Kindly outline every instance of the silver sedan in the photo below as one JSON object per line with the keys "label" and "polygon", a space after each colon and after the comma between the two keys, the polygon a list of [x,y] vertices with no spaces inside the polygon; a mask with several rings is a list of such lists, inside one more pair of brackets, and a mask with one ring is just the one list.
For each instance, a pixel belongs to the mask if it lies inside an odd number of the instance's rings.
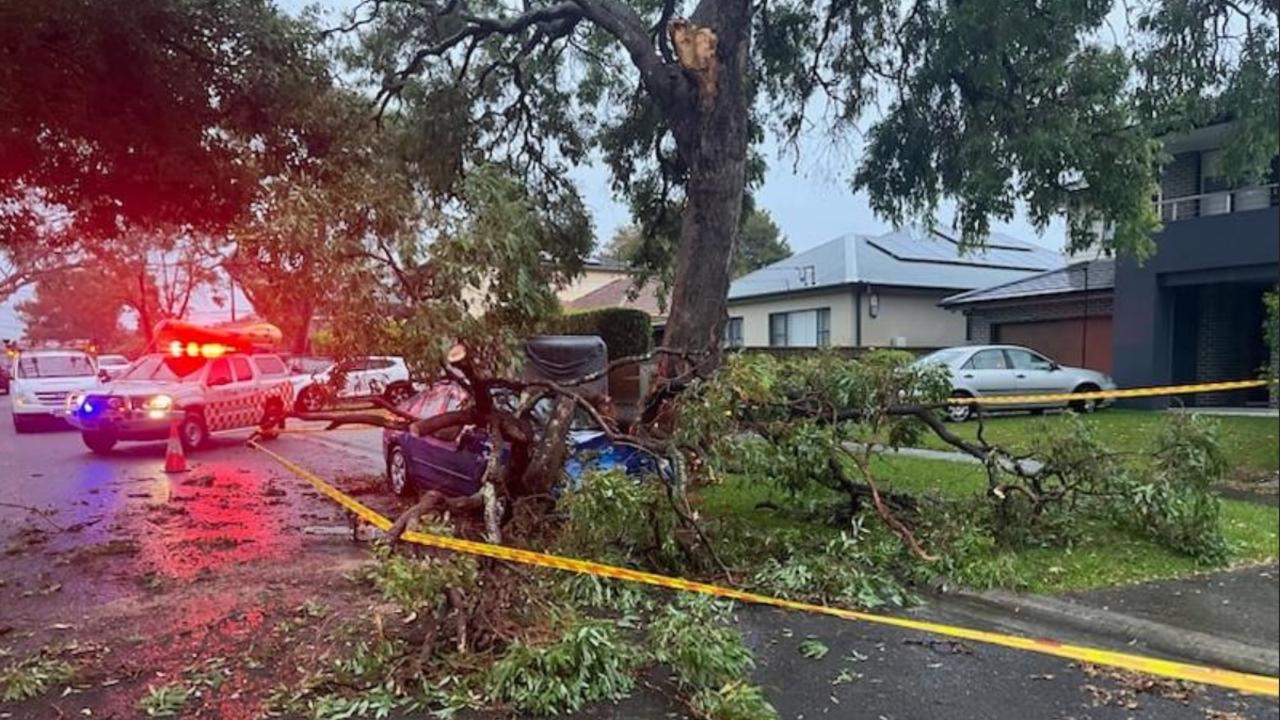
{"label": "silver sedan", "polygon": [[[952,387],[952,397],[970,397],[975,398],[1004,396],[1075,393],[1083,393],[1115,389],[1115,382],[1106,374],[1088,369],[1064,366],[1028,348],[1012,345],[977,345],[942,349],[918,359],[916,365],[941,365],[949,371]],[[1001,404],[999,408],[1042,410],[1046,408],[1069,406],[1077,412],[1090,412],[1110,402],[1088,399],[1069,402],[1063,401],[1007,405]],[[948,416],[953,421],[962,422],[970,418],[975,410],[972,404],[948,406]]]}

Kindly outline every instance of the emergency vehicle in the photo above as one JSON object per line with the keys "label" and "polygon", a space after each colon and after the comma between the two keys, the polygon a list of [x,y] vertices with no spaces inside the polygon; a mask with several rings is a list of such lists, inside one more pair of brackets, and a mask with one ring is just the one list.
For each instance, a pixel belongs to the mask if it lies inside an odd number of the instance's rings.
{"label": "emergency vehicle", "polygon": [[163,321],[154,332],[156,351],[145,355],[100,390],[80,393],[68,398],[66,413],[68,422],[81,432],[85,445],[95,453],[108,453],[117,442],[166,439],[172,423],[177,423],[179,437],[185,449],[191,450],[206,444],[211,433],[252,428],[271,430],[283,427],[286,413],[294,398],[285,361],[268,349],[279,341],[279,330],[267,324],[236,328],[207,328],[176,321]]}

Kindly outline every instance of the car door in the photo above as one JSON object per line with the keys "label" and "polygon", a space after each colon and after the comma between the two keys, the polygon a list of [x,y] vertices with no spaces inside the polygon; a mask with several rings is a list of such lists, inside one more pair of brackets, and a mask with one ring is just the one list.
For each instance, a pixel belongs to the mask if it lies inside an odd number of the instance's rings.
{"label": "car door", "polygon": [[230,359],[233,374],[232,393],[233,404],[227,420],[227,428],[240,428],[258,426],[264,413],[265,396],[260,390],[250,363],[246,356],[234,355]]}
{"label": "car door", "polygon": [[1065,374],[1055,369],[1055,364],[1039,354],[1023,348],[1007,348],[1005,352],[1015,373],[1019,394],[1043,394],[1063,392],[1067,390],[1062,387]]}
{"label": "car door", "polygon": [[235,396],[234,380],[229,359],[219,358],[211,361],[204,380],[206,391],[205,395],[204,412],[206,426],[209,431],[216,431],[228,428]]}
{"label": "car door", "polygon": [[[480,477],[483,471],[484,455],[480,438],[475,434],[474,429],[454,427],[445,429],[435,434],[418,438],[423,470],[419,476],[424,485],[454,494],[470,494],[478,490]],[[466,394],[453,384],[442,384],[432,391],[433,395],[439,393],[440,400],[433,406],[426,407],[429,416],[461,409],[466,401]]]}
{"label": "car door", "polygon": [[963,364],[957,373],[963,385],[973,389],[976,394],[982,396],[1009,395],[1018,392],[1016,374],[1009,366],[1009,362],[1002,349],[991,348],[978,351]]}

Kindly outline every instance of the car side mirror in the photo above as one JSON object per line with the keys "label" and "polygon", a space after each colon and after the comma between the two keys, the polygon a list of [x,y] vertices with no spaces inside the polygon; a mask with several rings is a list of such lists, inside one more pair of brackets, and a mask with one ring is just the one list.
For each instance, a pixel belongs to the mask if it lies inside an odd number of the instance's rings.
{"label": "car side mirror", "polygon": [[1061,369],[1061,365],[1055,361],[1050,361],[1049,366],[1049,371],[1057,371]]}
{"label": "car side mirror", "polygon": [[111,378],[110,373],[104,369],[100,369],[97,374],[100,381],[105,382],[109,381]]}

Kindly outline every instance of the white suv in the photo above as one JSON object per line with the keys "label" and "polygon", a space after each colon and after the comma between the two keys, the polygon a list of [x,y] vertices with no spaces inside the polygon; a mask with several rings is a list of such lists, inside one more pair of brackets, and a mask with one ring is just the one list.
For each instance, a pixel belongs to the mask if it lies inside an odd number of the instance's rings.
{"label": "white suv", "polygon": [[[382,397],[392,404],[398,404],[415,393],[407,366],[403,358],[394,356],[370,356],[356,358],[309,373],[296,374],[290,378],[294,388],[295,408],[301,412],[316,412],[337,399],[353,399],[373,397]],[[339,374],[343,379],[341,387],[335,388]]]}
{"label": "white suv", "polygon": [[13,423],[17,434],[29,431],[37,421],[62,417],[69,394],[86,391],[99,387],[101,383],[97,366],[89,354],[76,350],[34,350],[21,352],[13,362],[11,386]]}
{"label": "white suv", "polygon": [[122,375],[96,392],[76,394],[67,401],[67,422],[81,431],[84,442],[95,453],[108,453],[119,440],[159,440],[169,435],[171,423],[177,422],[181,441],[188,450],[205,444],[211,432],[252,428],[275,429],[283,426],[287,408],[292,404],[292,389],[285,364],[278,355],[231,352],[219,357],[179,356],[157,353],[144,356],[131,365]]}

